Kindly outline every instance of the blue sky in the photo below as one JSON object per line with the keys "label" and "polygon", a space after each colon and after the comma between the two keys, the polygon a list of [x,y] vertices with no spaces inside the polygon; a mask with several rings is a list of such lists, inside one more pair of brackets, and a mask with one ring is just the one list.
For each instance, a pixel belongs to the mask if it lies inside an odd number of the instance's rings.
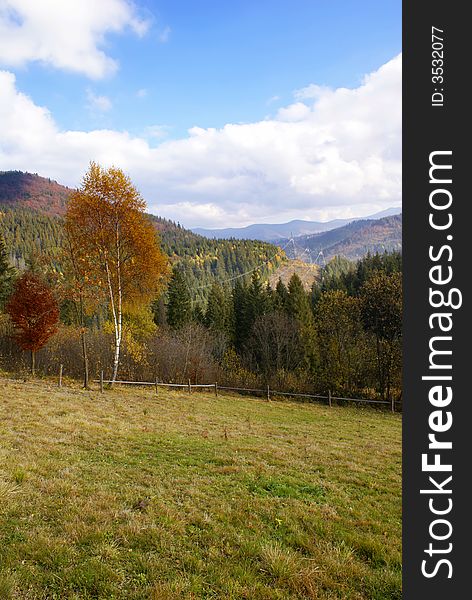
{"label": "blue sky", "polygon": [[[22,110],[33,119],[32,131],[39,130],[33,150],[0,133],[0,167],[36,171],[73,186],[78,184],[89,160],[119,163],[136,180],[153,210],[189,225],[220,226],[296,218],[326,218],[364,213],[400,203],[399,189],[368,190],[369,199],[360,188],[358,198],[323,183],[316,188],[317,176],[306,166],[322,163],[325,175],[342,174],[345,167],[351,172],[361,158],[349,156],[345,139],[335,157],[344,163],[337,166],[331,159],[336,117],[325,107],[330,133],[320,155],[306,155],[310,128],[316,121],[315,139],[328,125],[321,123],[319,109],[337,92],[332,105],[340,104],[339,123],[347,119],[342,89],[365,91],[373,101],[376,92],[365,88],[365,77],[377,72],[401,53],[401,2],[305,0],[179,1],[69,0],[66,11],[57,10],[59,0],[29,1],[0,0],[0,70],[5,76],[4,115]],[[287,163],[285,184],[266,171],[271,158],[235,160],[252,142],[250,136],[274,147],[272,136],[287,135],[287,144],[296,144],[303,158],[292,157]],[[377,76],[378,89],[387,89],[398,76],[398,68]],[[41,144],[57,144],[57,152],[41,153]],[[366,169],[375,169],[372,155],[365,151]],[[384,162],[390,158],[388,148],[378,148]],[[353,127],[359,131],[358,119],[369,119],[357,111]],[[247,124],[244,128],[228,130],[228,124]],[[317,85],[316,93],[299,92],[304,89]],[[135,157],[127,159],[126,142]],[[137,167],[140,153],[147,166]],[[155,167],[162,177],[149,177]],[[212,155],[220,167],[212,170]],[[263,124],[275,123],[272,133]],[[260,197],[260,210],[251,210]],[[26,96],[29,106],[18,107]],[[398,161],[398,139],[393,153]],[[263,142],[257,156],[264,156]],[[306,136],[301,127],[307,120]],[[385,105],[386,118],[391,107]]]}

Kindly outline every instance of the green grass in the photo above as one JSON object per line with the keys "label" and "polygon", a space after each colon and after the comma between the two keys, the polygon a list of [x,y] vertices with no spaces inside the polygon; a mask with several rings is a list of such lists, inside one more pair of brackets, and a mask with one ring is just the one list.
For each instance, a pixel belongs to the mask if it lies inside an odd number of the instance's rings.
{"label": "green grass", "polygon": [[174,392],[116,388],[102,394],[72,385],[59,389],[49,382],[0,381],[0,598],[29,599],[208,599],[251,600],[314,599],[401,599],[401,416],[368,409],[325,406],[248,398]]}

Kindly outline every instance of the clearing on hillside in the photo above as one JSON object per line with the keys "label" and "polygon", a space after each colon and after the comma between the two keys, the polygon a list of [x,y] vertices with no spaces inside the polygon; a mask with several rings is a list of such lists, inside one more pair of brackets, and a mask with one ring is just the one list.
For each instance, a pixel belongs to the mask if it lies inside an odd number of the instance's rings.
{"label": "clearing on hillside", "polygon": [[323,406],[319,405],[210,394],[114,388],[103,393],[82,390],[75,384],[59,389],[55,383],[1,380],[0,385],[1,428],[0,433],[0,597],[19,599],[175,599],[274,600],[298,599],[387,600],[401,599],[401,416],[371,409]]}
{"label": "clearing on hillside", "polygon": [[300,278],[303,284],[304,288],[308,291],[311,287],[314,281],[319,279],[320,275],[320,267],[315,264],[309,264],[298,259],[288,259],[281,264],[268,278],[270,284],[272,288],[275,288],[279,279],[287,286],[293,274],[297,274]]}

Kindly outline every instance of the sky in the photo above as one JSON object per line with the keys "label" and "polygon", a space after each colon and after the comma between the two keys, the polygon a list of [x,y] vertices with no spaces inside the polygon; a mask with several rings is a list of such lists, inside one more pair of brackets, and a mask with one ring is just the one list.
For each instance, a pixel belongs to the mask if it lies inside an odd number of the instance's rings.
{"label": "sky", "polygon": [[367,215],[401,203],[401,1],[289,0],[140,0],[0,0],[0,170],[15,169],[37,173],[72,187],[78,186],[91,160],[122,168],[141,192],[151,212],[177,221],[188,227],[223,227],[304,219],[318,220]]}

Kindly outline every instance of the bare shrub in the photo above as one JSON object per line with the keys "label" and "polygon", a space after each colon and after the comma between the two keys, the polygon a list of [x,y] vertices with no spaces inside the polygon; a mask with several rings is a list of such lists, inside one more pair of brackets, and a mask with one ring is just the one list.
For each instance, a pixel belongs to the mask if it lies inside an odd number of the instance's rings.
{"label": "bare shrub", "polygon": [[150,364],[158,378],[167,382],[184,382],[190,379],[194,384],[216,380],[218,369],[217,361],[215,355],[221,352],[221,339],[219,335],[215,335],[203,326],[197,323],[190,323],[176,331],[165,328],[159,331],[148,341],[150,352]]}

